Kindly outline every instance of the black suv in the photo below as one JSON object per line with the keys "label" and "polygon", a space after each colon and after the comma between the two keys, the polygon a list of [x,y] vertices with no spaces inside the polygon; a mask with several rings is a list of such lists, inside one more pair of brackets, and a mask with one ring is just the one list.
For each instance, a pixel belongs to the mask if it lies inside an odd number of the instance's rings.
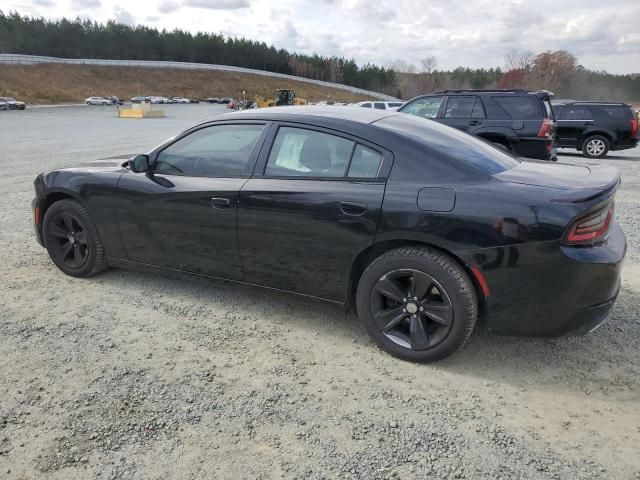
{"label": "black suv", "polygon": [[550,100],[554,94],[547,91],[528,92],[524,90],[485,90],[467,89],[463,90],[445,90],[417,97],[404,104],[398,111],[412,114],[437,121],[475,135],[505,148],[520,156],[546,160],[556,160],[555,135],[555,122]]}
{"label": "black suv", "polygon": [[584,156],[591,158],[602,158],[611,150],[618,150],[634,148],[638,145],[638,120],[632,107],[623,103],[588,102],[578,101],[554,101],[552,105],[556,114],[558,124],[557,133],[558,146],[574,148],[583,152]]}

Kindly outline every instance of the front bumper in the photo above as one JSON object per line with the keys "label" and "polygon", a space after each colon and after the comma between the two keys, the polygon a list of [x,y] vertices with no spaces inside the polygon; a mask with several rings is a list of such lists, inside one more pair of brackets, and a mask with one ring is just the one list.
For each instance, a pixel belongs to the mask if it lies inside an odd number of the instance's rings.
{"label": "front bumper", "polygon": [[620,277],[623,260],[626,253],[626,239],[619,225],[614,224],[606,241],[600,245],[589,247],[575,247],[563,246],[557,241],[518,245],[464,252],[460,255],[467,264],[480,268],[490,290],[490,295],[485,301],[484,317],[487,327],[496,334],[522,336],[553,337],[588,333],[601,324],[607,317],[614,303],[620,288]]}

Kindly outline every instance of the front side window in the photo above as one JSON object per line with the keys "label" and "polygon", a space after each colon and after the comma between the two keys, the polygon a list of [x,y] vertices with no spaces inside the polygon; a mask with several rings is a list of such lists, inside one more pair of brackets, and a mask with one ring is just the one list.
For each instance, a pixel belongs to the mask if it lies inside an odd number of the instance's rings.
{"label": "front side window", "polygon": [[270,176],[297,177],[344,177],[354,144],[351,140],[317,131],[294,127],[281,127],[277,134],[267,162],[265,175]]}
{"label": "front side window", "polygon": [[372,107],[371,103],[364,103],[360,106],[366,108],[370,108]]}
{"label": "front side window", "polygon": [[573,106],[569,105],[562,108],[558,116],[560,120],[580,120],[585,118],[584,113],[585,115],[585,108],[580,106]]}
{"label": "front side window", "polygon": [[182,138],[163,150],[158,154],[154,168],[155,173],[199,176],[222,177],[245,175],[253,149],[264,127],[263,125],[220,125],[208,127],[198,130]]}
{"label": "front side window", "polygon": [[442,96],[435,96],[433,97],[427,97],[419,98],[403,107],[401,111],[407,113],[426,118],[436,118],[440,108],[443,98]]}
{"label": "front side window", "polygon": [[473,108],[475,101],[475,97],[449,97],[447,101],[444,116],[444,118],[470,118],[472,114]]}
{"label": "front side window", "polygon": [[376,102],[375,104],[374,102],[374,108],[377,109],[386,109],[386,107],[384,103],[380,102]]}

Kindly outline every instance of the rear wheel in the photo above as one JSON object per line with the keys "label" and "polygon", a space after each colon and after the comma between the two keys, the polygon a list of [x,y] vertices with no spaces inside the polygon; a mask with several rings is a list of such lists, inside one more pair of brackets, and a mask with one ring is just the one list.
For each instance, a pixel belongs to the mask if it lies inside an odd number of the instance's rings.
{"label": "rear wheel", "polygon": [[474,287],[468,275],[456,262],[442,253],[427,248],[407,247],[389,251],[372,262],[362,275],[358,285],[356,299],[358,314],[369,334],[382,349],[399,358],[420,362],[435,361],[449,356],[463,345],[474,329],[477,317],[477,300]]}
{"label": "rear wheel", "polygon": [[610,146],[609,140],[605,136],[595,135],[586,139],[583,144],[582,149],[584,156],[591,158],[601,158],[605,157],[609,150]]}
{"label": "rear wheel", "polygon": [[105,253],[95,225],[86,210],[78,202],[71,200],[60,200],[49,207],[44,217],[43,226],[43,234],[45,245],[51,259],[58,268],[68,275],[79,277],[88,277],[107,269]]}

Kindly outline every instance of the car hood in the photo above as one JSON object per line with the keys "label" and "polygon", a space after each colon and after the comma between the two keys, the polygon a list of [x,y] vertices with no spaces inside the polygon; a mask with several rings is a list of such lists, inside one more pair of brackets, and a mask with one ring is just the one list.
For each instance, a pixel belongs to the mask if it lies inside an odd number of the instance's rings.
{"label": "car hood", "polygon": [[73,167],[66,168],[65,170],[79,170],[95,172],[100,171],[126,171],[125,163],[136,155],[132,154],[128,154],[126,155],[120,155],[83,163]]}
{"label": "car hood", "polygon": [[497,179],[508,182],[547,188],[558,190],[554,198],[563,201],[583,201],[616,189],[620,182],[620,175],[617,169],[609,166],[590,164],[577,165],[542,161],[523,161],[518,166],[494,175]]}

